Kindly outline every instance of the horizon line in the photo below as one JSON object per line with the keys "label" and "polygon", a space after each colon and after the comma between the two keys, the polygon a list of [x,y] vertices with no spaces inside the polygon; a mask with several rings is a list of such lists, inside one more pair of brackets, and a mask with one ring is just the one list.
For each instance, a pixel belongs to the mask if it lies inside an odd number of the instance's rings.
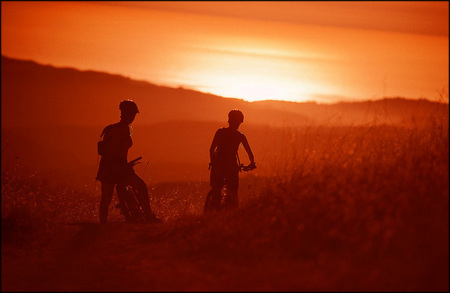
{"label": "horizon line", "polygon": [[[367,98],[363,100],[354,99],[354,98],[331,95],[326,95],[326,100],[332,97],[340,98],[339,100],[327,102],[312,100],[298,101],[278,99],[265,99],[250,101],[243,98],[235,97],[227,97],[193,88],[192,85],[183,85],[181,84],[175,85],[156,83],[146,79],[141,79],[128,76],[121,73],[117,73],[99,70],[100,69],[82,69],[72,65],[57,65],[49,63],[45,63],[42,61],[38,61],[34,59],[23,59],[15,57],[12,57],[1,54],[1,58],[5,58],[25,62],[29,62],[34,63],[40,66],[48,66],[57,69],[69,69],[81,72],[91,72],[109,75],[116,76],[138,82],[144,82],[150,85],[161,87],[164,87],[177,90],[177,89],[193,91],[203,94],[210,95],[222,98],[242,100],[249,103],[264,102],[284,102],[302,104],[308,104],[312,103],[328,105],[344,103],[355,103],[374,102],[386,100],[401,99],[415,101],[425,100],[431,102],[446,104],[449,104],[448,92],[447,95],[447,100],[441,100],[435,99],[435,100],[425,97],[421,97],[415,98],[399,96],[386,96],[378,98]],[[321,96],[321,100],[325,95],[317,94],[312,96]],[[441,96],[446,94],[438,92]]]}

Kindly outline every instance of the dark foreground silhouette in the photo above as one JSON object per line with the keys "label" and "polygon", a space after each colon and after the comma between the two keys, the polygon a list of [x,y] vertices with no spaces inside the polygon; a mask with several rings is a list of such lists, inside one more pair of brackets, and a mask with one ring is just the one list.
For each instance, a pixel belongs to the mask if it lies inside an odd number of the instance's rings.
{"label": "dark foreground silhouette", "polygon": [[[119,108],[121,111],[121,120],[117,123],[109,125],[105,127],[100,137],[104,139],[98,142],[98,153],[102,156],[100,162],[96,179],[101,182],[101,188],[102,196],[99,211],[100,223],[107,223],[108,211],[113,195],[115,186],[120,202],[120,207],[125,218],[129,222],[137,222],[143,220],[150,222],[156,223],[160,221],[151,210],[147,187],[144,181],[134,172],[133,167],[135,162],[127,162],[128,149],[132,146],[132,142],[130,130],[130,126],[139,112],[136,104],[130,100],[125,100],[120,103]],[[143,214],[141,220],[137,213],[140,210],[141,206]],[[132,198],[135,193],[137,202]],[[136,206],[138,202],[140,207]]]}
{"label": "dark foreground silhouette", "polygon": [[[246,167],[246,171],[256,168],[253,154],[246,137],[242,132],[238,131],[239,126],[244,120],[244,116],[241,111],[234,109],[229,112],[228,117],[229,127],[217,129],[210,147],[210,181],[211,189],[207,196],[204,207],[204,212],[207,213],[224,209],[234,209],[238,207],[239,172],[242,170],[238,155],[238,147],[242,144],[246,151],[250,160],[250,164]],[[221,190],[226,187],[226,196],[222,196]]]}

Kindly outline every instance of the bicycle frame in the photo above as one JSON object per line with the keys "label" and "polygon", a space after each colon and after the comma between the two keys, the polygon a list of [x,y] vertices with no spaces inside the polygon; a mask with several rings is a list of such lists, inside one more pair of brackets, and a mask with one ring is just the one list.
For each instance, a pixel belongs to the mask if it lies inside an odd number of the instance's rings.
{"label": "bicycle frame", "polygon": [[[120,205],[121,210],[127,222],[145,222],[145,215],[140,200],[139,191],[132,183],[125,180],[124,183],[117,187],[117,191],[119,199]],[[138,164],[142,157],[140,157],[133,160],[128,163],[129,171],[134,171],[133,169],[134,165]]]}

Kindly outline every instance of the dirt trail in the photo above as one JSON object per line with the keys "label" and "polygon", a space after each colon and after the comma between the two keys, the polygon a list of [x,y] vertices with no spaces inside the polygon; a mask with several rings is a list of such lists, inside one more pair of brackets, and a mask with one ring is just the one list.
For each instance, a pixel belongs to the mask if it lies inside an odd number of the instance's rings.
{"label": "dirt trail", "polygon": [[175,249],[183,243],[173,244],[171,234],[176,228],[176,223],[152,224],[120,224],[102,225],[90,223],[80,223],[64,226],[45,246],[23,254],[17,254],[13,257],[4,250],[2,254],[2,291],[117,291],[200,290],[249,289],[273,287],[266,277],[272,273],[265,272],[259,277],[253,273],[249,274],[249,270],[255,270],[258,262],[245,265],[238,259],[225,259],[211,252],[200,255],[191,255]]}
{"label": "dirt trail", "polygon": [[95,290],[157,290],[166,288],[171,285],[165,281],[164,273],[171,274],[171,267],[175,259],[169,250],[166,241],[162,236],[170,230],[170,224],[157,225],[145,224],[137,224],[133,225],[121,224],[102,225],[90,223],[80,223],[65,226],[50,240],[47,246],[25,254],[14,257],[2,257],[2,290],[11,291],[45,290],[54,291],[78,290],[82,291]]}
{"label": "dirt trail", "polygon": [[[350,291],[381,290],[408,291],[418,287],[414,279],[420,272],[410,274],[410,264],[386,260],[373,260],[369,263],[354,260],[343,254],[322,253],[301,258],[293,258],[291,254],[283,254],[288,246],[276,248],[273,241],[267,242],[264,237],[257,237],[248,242],[241,242],[231,239],[224,231],[207,230],[214,226],[209,217],[198,219],[191,219],[184,222],[176,221],[159,224],[132,224],[118,223],[103,225],[95,223],[80,223],[61,225],[49,235],[40,234],[40,244],[17,248],[15,244],[2,244],[2,291],[337,291]],[[302,245],[311,245],[304,241]],[[298,247],[300,252],[305,247]]]}

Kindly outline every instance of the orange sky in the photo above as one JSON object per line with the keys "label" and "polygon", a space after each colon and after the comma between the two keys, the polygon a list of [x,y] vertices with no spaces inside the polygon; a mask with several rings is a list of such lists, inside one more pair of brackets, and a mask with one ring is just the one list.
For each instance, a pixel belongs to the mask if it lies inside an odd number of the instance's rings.
{"label": "orange sky", "polygon": [[163,85],[182,86],[227,97],[234,97],[248,100],[279,99],[299,101],[312,100],[323,102],[375,99],[390,96],[437,99],[440,91],[448,94],[448,2],[290,2],[80,2],[26,2],[2,1],[2,55],[22,59],[31,59],[41,63],[110,72]]}

